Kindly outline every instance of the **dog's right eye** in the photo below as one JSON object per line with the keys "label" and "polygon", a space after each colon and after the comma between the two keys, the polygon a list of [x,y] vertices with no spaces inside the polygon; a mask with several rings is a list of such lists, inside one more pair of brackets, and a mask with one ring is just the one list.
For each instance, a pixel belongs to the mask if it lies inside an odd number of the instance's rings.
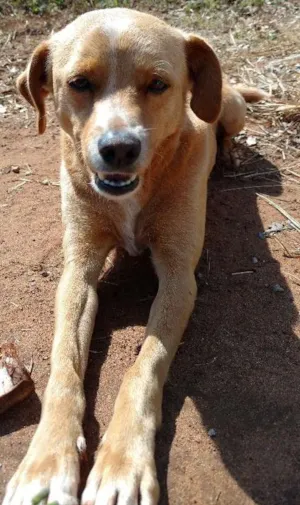
{"label": "dog's right eye", "polygon": [[91,89],[91,85],[90,83],[86,78],[82,77],[78,77],[69,81],[69,86],[73,89],[80,92],[86,91]]}

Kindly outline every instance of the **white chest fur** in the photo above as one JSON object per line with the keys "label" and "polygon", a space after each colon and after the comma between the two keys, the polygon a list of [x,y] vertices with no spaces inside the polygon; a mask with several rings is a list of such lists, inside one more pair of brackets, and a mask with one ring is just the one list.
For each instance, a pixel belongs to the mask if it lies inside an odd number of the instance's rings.
{"label": "white chest fur", "polygon": [[140,253],[137,247],[135,237],[135,233],[136,223],[137,217],[141,209],[140,205],[136,199],[132,198],[121,203],[124,216],[124,218],[120,232],[124,243],[124,247],[130,255],[134,256]]}

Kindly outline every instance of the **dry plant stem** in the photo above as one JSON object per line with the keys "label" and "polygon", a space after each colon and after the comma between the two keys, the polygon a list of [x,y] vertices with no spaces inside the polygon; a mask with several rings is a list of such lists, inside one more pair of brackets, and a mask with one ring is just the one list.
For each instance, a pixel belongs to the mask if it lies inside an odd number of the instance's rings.
{"label": "dry plant stem", "polygon": [[273,207],[290,221],[294,227],[299,233],[300,231],[300,223],[294,218],[286,211],[282,207],[266,196],[259,193],[256,193],[256,195],[264,200],[270,205]]}

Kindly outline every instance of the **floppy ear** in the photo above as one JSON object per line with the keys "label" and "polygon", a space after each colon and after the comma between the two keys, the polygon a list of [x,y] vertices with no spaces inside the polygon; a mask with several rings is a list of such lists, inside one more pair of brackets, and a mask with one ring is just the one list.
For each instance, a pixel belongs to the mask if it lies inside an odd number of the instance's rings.
{"label": "floppy ear", "polygon": [[192,109],[198,117],[208,123],[211,123],[217,120],[221,109],[222,91],[222,77],[221,68],[217,57],[211,47],[202,39],[195,35],[188,35],[186,39],[186,53],[187,63],[190,75],[193,82],[191,105]]}
{"label": "floppy ear", "polygon": [[44,133],[46,126],[45,104],[45,100],[49,92],[49,89],[47,85],[48,80],[47,71],[47,62],[50,51],[48,42],[44,40],[34,51],[26,69],[18,78],[16,83],[19,91],[30,104],[36,109],[38,116],[38,130],[40,134]]}

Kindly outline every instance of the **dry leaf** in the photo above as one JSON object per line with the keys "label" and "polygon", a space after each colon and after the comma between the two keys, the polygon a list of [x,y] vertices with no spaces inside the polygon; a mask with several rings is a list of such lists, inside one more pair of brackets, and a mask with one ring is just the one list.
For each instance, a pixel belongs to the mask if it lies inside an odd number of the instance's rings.
{"label": "dry leaf", "polygon": [[34,383],[28,371],[19,359],[15,345],[12,343],[5,343],[0,346],[0,413],[2,413],[13,405],[22,401],[34,391]]}

